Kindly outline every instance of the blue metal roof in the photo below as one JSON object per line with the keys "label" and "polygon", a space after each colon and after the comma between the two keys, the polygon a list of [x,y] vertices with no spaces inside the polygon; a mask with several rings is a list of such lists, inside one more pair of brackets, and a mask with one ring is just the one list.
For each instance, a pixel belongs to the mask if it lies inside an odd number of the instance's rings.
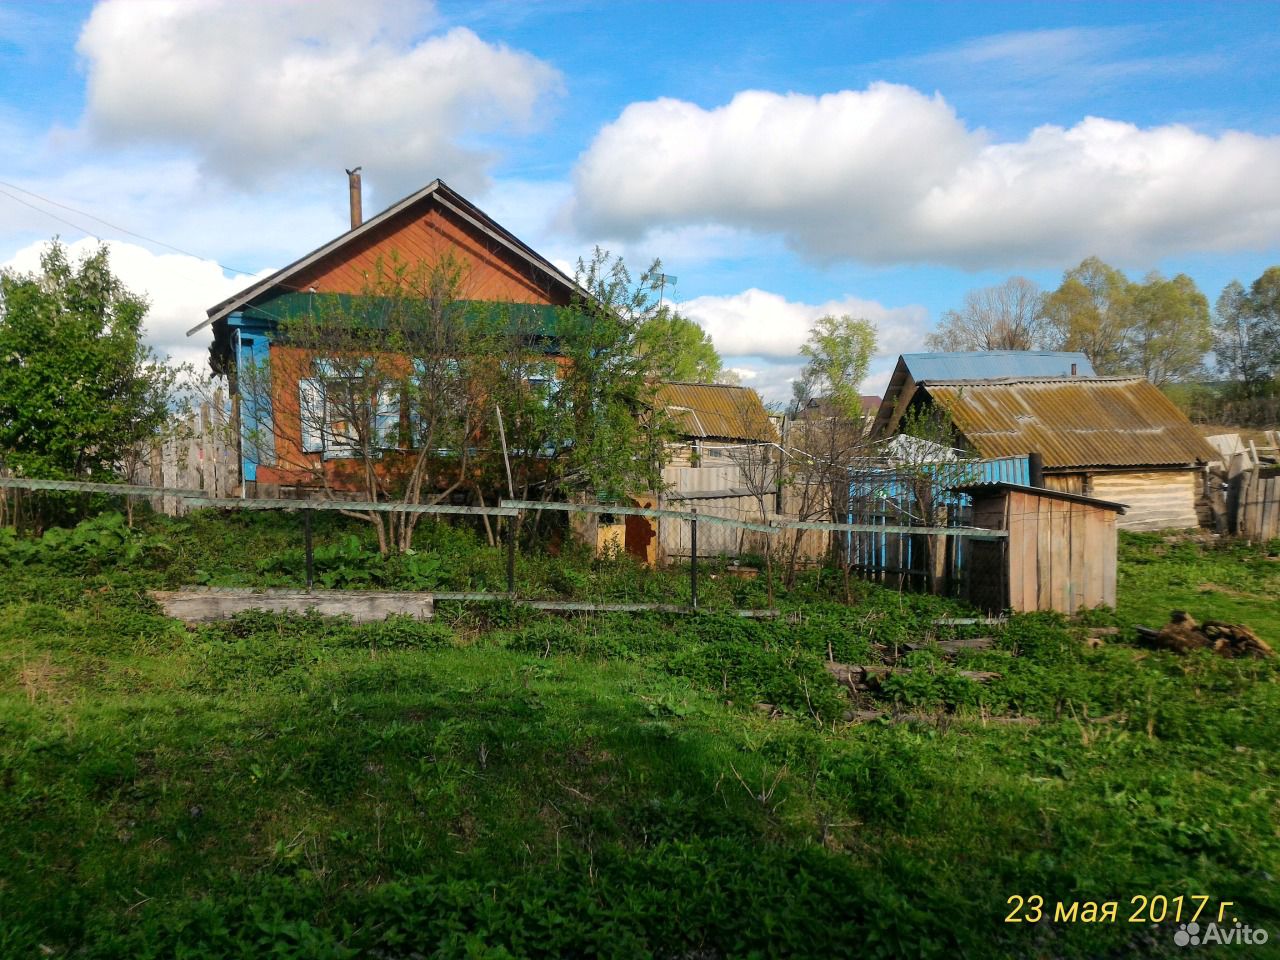
{"label": "blue metal roof", "polygon": [[1072,363],[1076,364],[1078,376],[1094,377],[1095,373],[1089,360],[1083,352],[1039,351],[975,351],[968,352],[911,353],[901,355],[913,380],[917,382],[932,380],[966,380],[1016,377],[1070,376]]}

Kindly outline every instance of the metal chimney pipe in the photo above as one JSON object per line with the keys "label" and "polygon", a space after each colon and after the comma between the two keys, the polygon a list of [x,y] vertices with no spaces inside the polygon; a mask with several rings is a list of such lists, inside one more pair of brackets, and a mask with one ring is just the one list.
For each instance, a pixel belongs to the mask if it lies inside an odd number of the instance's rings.
{"label": "metal chimney pipe", "polygon": [[355,229],[362,225],[362,206],[361,165],[351,169],[346,170],[349,179],[350,213],[351,229]]}
{"label": "metal chimney pipe", "polygon": [[1029,452],[1028,459],[1029,486],[1039,488],[1044,488],[1044,474],[1043,455],[1039,452]]}

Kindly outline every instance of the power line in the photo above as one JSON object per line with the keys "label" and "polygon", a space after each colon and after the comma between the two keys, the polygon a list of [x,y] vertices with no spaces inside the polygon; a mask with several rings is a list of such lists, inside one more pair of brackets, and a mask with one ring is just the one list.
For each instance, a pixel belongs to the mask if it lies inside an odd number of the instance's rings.
{"label": "power line", "polygon": [[[0,193],[21,204],[29,208],[52,218],[60,222],[77,230],[83,230],[83,227],[24,200],[4,190],[0,190]],[[90,231],[91,235],[97,236]]]}
{"label": "power line", "polygon": [[[253,272],[221,264],[214,260],[122,227],[95,215],[44,196],[12,183],[0,179],[0,186],[16,190],[52,205],[98,222],[114,230],[187,256],[202,260],[210,260],[222,269],[247,276],[254,276]],[[85,231],[96,237],[96,233],[31,203],[1,189],[0,193],[34,210],[76,229]]]}

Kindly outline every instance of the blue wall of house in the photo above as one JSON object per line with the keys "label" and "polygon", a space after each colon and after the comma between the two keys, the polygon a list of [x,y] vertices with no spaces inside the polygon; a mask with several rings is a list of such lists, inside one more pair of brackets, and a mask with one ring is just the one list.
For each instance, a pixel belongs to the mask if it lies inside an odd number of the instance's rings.
{"label": "blue wall of house", "polygon": [[258,464],[271,464],[274,460],[274,441],[270,393],[267,382],[251,385],[248,378],[269,378],[269,352],[275,322],[262,318],[247,317],[241,312],[234,312],[227,319],[235,360],[238,393],[240,400],[240,445],[242,478],[246,481],[256,481]]}

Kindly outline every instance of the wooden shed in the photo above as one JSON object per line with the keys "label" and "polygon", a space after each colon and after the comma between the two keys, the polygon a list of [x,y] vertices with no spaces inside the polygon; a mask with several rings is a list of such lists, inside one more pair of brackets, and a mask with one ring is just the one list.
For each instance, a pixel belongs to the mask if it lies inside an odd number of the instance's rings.
{"label": "wooden shed", "polygon": [[1004,483],[961,488],[973,499],[973,526],[1009,531],[1007,541],[974,541],[970,548],[969,601],[989,610],[1021,612],[1054,610],[1068,615],[1103,604],[1114,608],[1116,600],[1117,546],[1117,522],[1126,506],[1056,490]]}
{"label": "wooden shed", "polygon": [[[898,402],[903,410],[933,406],[941,407],[963,439],[979,456],[989,459],[1041,453],[1045,486],[1075,494],[1123,502],[1129,509],[1119,524],[1124,529],[1156,529],[1198,527],[1207,464],[1219,456],[1169,398],[1143,377],[1021,377],[980,380],[926,380],[915,383],[909,403]],[[896,429],[900,421],[888,419],[886,429]]]}

